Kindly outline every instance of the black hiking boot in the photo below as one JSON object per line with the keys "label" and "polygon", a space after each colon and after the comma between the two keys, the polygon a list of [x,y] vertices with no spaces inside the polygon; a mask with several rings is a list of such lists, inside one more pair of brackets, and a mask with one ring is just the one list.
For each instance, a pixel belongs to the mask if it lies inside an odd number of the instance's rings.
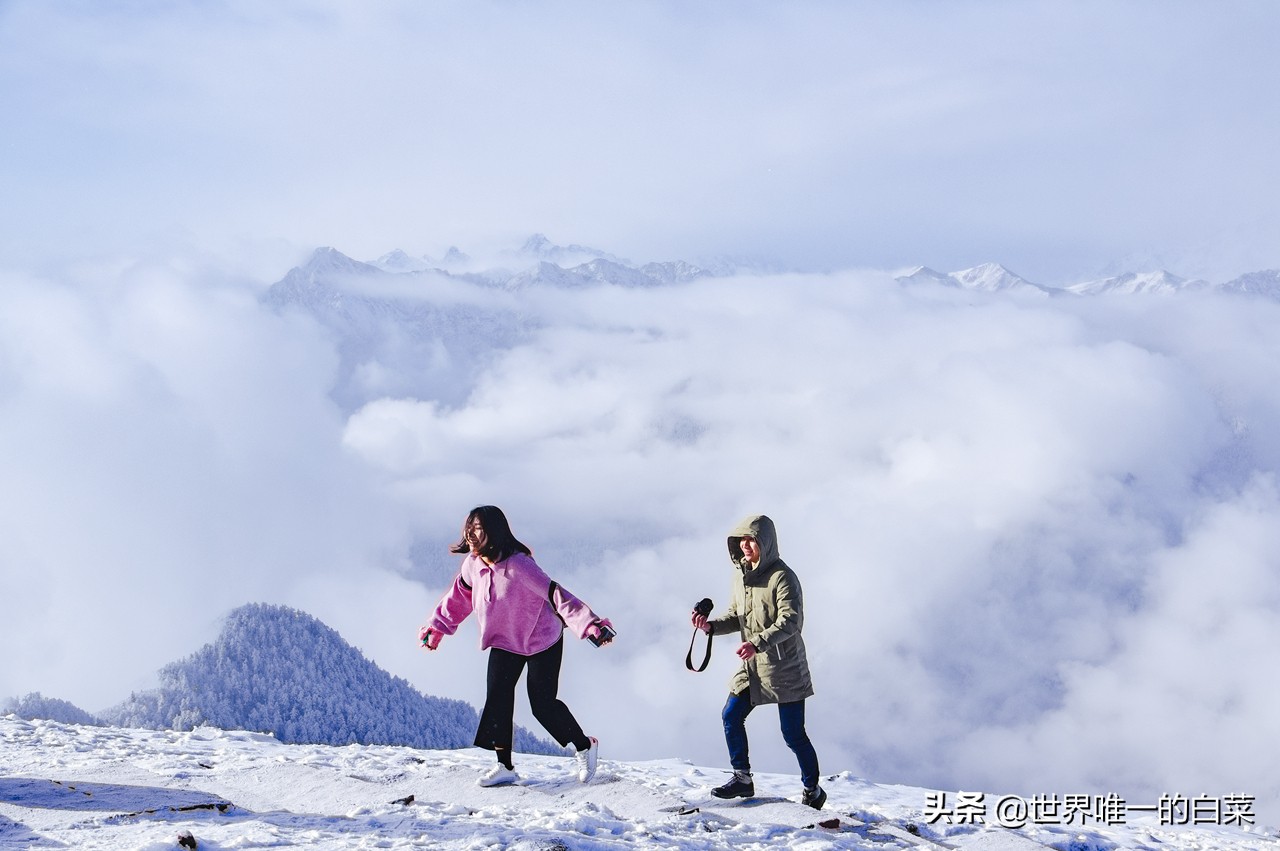
{"label": "black hiking boot", "polygon": [[817,810],[821,810],[827,799],[827,794],[820,786],[816,786],[811,790],[805,789],[802,796],[802,803]]}
{"label": "black hiking boot", "polygon": [[735,771],[734,776],[727,783],[712,790],[712,795],[718,798],[726,799],[737,798],[747,798],[754,797],[754,785],[750,774]]}

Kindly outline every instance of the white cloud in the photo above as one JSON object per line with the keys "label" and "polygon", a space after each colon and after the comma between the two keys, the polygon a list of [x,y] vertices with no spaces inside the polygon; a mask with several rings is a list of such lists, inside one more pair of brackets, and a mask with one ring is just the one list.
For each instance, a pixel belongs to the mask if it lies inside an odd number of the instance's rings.
{"label": "white cloud", "polygon": [[325,394],[337,362],[314,330],[267,315],[243,286],[194,283],[172,269],[151,268],[61,282],[7,276],[0,299],[0,347],[5,475],[0,491],[4,528],[0,562],[6,580],[4,636],[32,649],[6,663],[4,688],[18,691],[33,681],[95,710],[127,695],[128,685],[209,639],[219,613],[238,602],[276,597],[316,568],[360,565],[387,522],[368,494],[356,500],[366,476],[340,449],[341,416]]}
{"label": "white cloud", "polygon": [[[1161,711],[1152,729],[1193,726],[1199,717],[1132,672],[1131,635],[1147,622],[1175,632],[1187,627],[1152,596],[1171,556],[1199,563],[1199,524],[1249,496],[1251,470],[1274,471],[1272,381],[1274,305],[1228,298],[1047,300],[901,290],[881,275],[711,280],[664,290],[525,291],[521,306],[543,329],[493,362],[461,407],[407,399],[372,401],[348,420],[345,441],[416,495],[437,492],[467,473],[464,504],[492,500],[506,507],[517,531],[565,582],[617,621],[625,637],[608,668],[571,656],[566,685],[621,749],[637,758],[676,752],[711,761],[722,754],[714,717],[722,696],[725,646],[717,676],[689,678],[682,669],[688,607],[703,594],[723,600],[729,583],[722,536],[741,514],[763,510],[778,519],[784,556],[800,571],[809,599],[808,637],[820,687],[811,709],[827,762],[885,779],[953,786],[1047,783],[1046,795],[1079,785],[1104,792],[1107,778],[1141,792],[1196,776],[1204,756],[1156,754],[1156,736],[1108,758],[1102,737],[1052,735],[1109,721],[1086,697],[1098,693],[1131,708],[1130,723]],[[1242,642],[1192,628],[1179,645],[1196,651],[1196,672]],[[1237,699],[1218,678],[1206,676],[1181,684],[1207,702]],[[791,758],[760,723],[758,758],[784,770]],[[619,714],[582,682],[604,679],[604,695],[629,694],[630,711]],[[1244,597],[1231,600],[1243,625],[1267,617]],[[1246,535],[1239,543],[1254,559],[1270,559],[1267,541]],[[1231,689],[1251,679],[1226,663]],[[1225,770],[1200,773],[1210,783],[1234,776]],[[670,681],[661,682],[659,658],[668,659]],[[1264,792],[1256,772],[1243,785]]]}
{"label": "white cloud", "polygon": [[[1277,305],[1229,297],[1033,299],[900,287],[881,273],[712,279],[649,290],[532,288],[494,295],[493,309],[527,323],[517,336],[502,322],[442,339],[458,377],[449,402],[424,396],[372,397],[346,415],[328,396],[342,369],[333,341],[302,316],[272,314],[254,298],[261,288],[182,263],[89,270],[49,281],[10,274],[0,297],[0,404],[4,410],[1,560],[7,589],[2,640],[15,650],[0,692],[42,691],[96,709],[144,684],[152,671],[210,638],[220,613],[250,599],[299,604],[333,624],[377,662],[429,692],[479,701],[483,660],[468,632],[425,659],[411,637],[457,563],[444,551],[471,505],[497,502],[549,572],[618,624],[620,643],[605,651],[574,643],[566,660],[564,697],[618,757],[723,757],[717,715],[730,665],[723,641],[708,675],[685,673],[689,606],[703,595],[724,602],[730,580],[723,536],[744,513],[766,511],[778,522],[782,551],[805,583],[808,640],[819,690],[809,714],[825,767],[950,788],[997,784],[1031,793],[1167,789],[1199,779],[1262,795],[1269,790],[1262,766],[1231,751],[1167,745],[1174,732],[1262,719],[1274,698],[1262,670],[1274,602],[1268,589],[1280,412],[1274,401]],[[378,350],[393,384],[414,387],[416,371],[439,369],[414,346]],[[791,759],[768,721],[755,721],[752,746],[762,770],[789,770]],[[475,313],[478,303],[449,288],[427,287],[393,293]]]}
{"label": "white cloud", "polygon": [[1276,735],[1278,693],[1265,673],[1279,637],[1280,506],[1272,473],[1252,481],[1237,498],[1205,506],[1188,520],[1188,535],[1177,545],[1151,551],[1142,589],[1142,605],[1114,625],[1115,648],[1103,660],[1062,662],[1063,697],[1059,705],[1019,726],[976,729],[955,753],[957,765],[965,764],[980,782],[1009,784],[1009,777],[1044,788],[1107,788],[1153,804],[1162,794],[1198,795],[1214,789],[1258,795],[1268,816],[1275,818],[1280,792],[1271,776],[1266,750],[1255,745]]}

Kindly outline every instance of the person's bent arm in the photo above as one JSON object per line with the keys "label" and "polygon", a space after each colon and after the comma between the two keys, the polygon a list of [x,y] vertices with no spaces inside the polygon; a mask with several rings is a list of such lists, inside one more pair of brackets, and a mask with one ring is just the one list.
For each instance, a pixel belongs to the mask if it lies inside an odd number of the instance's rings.
{"label": "person's bent arm", "polygon": [[473,611],[472,588],[460,571],[451,587],[441,599],[428,622],[419,630],[419,640],[429,649],[434,650],[439,644],[442,636],[454,634],[459,626]]}

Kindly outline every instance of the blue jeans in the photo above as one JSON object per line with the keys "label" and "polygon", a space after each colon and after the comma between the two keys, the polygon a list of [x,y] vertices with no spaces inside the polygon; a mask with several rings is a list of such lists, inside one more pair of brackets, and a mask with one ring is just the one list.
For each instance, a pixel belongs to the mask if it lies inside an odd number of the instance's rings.
{"label": "blue jeans", "polygon": [[[805,730],[805,703],[803,699],[795,702],[778,704],[779,718],[785,743],[796,755],[800,768],[802,781],[806,790],[817,787],[819,776],[819,766],[816,752]],[[744,722],[753,709],[749,693],[730,694],[723,709],[722,716],[731,765],[735,771],[750,772],[748,741]]]}

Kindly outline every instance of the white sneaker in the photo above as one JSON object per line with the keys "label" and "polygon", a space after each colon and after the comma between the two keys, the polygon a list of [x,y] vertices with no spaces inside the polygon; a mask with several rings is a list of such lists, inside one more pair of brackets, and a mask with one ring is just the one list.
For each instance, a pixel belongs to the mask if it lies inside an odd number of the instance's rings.
{"label": "white sneaker", "polygon": [[598,752],[598,740],[594,737],[589,737],[590,745],[587,749],[577,751],[575,757],[578,767],[578,778],[580,782],[585,783],[591,780],[597,770]]}
{"label": "white sneaker", "polygon": [[488,772],[477,780],[477,785],[484,787],[490,787],[515,783],[519,778],[517,773],[512,769],[510,769],[499,763]]}

